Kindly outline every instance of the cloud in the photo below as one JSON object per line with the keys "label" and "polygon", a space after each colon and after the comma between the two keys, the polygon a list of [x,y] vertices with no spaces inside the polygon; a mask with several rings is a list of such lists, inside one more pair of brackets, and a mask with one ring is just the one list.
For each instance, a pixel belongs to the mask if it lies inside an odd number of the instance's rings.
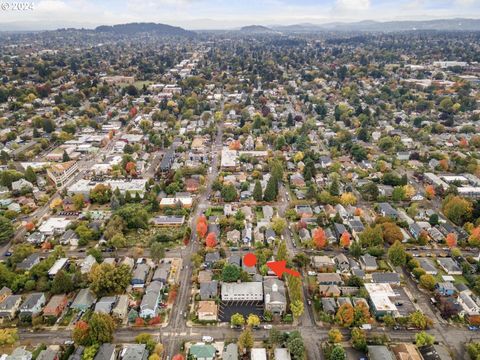
{"label": "cloud", "polygon": [[371,4],[370,0],[336,0],[336,2],[335,7],[339,9],[347,11],[366,10],[370,8]]}

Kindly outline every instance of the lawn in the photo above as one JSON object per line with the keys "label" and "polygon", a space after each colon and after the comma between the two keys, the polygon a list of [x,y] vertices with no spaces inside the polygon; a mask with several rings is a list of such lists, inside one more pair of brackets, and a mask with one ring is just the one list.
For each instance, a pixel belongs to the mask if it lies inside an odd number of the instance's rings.
{"label": "lawn", "polygon": [[[139,90],[143,88],[143,84],[144,85],[147,87],[154,83],[151,81],[143,81],[137,80],[139,81],[136,81],[132,84]],[[127,85],[131,85],[127,83],[120,83],[119,86],[124,87],[129,86]]]}

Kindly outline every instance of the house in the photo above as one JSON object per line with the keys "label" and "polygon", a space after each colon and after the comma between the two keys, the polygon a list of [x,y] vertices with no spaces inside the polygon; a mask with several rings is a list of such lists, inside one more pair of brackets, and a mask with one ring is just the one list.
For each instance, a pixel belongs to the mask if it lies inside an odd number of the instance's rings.
{"label": "house", "polygon": [[286,310],[286,306],[287,304],[285,287],[284,282],[276,278],[265,278],[263,282],[264,294],[264,298],[265,310],[269,311],[273,314],[282,315]]}
{"label": "house", "polygon": [[439,265],[447,274],[452,275],[462,275],[462,271],[456,262],[456,261],[449,257],[447,258],[438,258],[437,261]]}
{"label": "house", "polygon": [[17,347],[11,354],[6,357],[6,360],[31,360],[32,358],[32,353],[28,351],[21,347]]}
{"label": "house", "polygon": [[372,311],[376,317],[382,317],[386,315],[390,315],[394,317],[398,317],[399,313],[397,308],[393,301],[397,295],[393,290],[390,284],[385,284],[365,283],[364,285],[369,295],[369,298]]}
{"label": "house", "polygon": [[389,203],[383,202],[378,204],[378,210],[380,214],[384,217],[389,217],[393,219],[397,219],[398,217],[398,211],[392,207]]}
{"label": "house", "polygon": [[409,230],[413,237],[418,240],[423,231],[423,228],[416,222],[412,222],[414,223],[409,224]]}
{"label": "house", "polygon": [[59,271],[63,269],[68,265],[69,261],[69,259],[67,258],[61,258],[57,260],[56,261],[49,270],[48,273],[48,275],[50,278],[54,278]]}
{"label": "house", "polygon": [[341,296],[341,292],[340,288],[336,285],[319,285],[318,291],[319,291],[320,296],[325,297],[337,297]]}
{"label": "house", "polygon": [[197,192],[199,189],[199,185],[200,185],[198,180],[193,178],[190,178],[185,180],[185,190],[188,192]]}
{"label": "house", "polygon": [[49,316],[57,318],[60,316],[66,307],[68,303],[68,299],[66,295],[54,295],[45,307],[43,311],[43,315],[45,316]]}
{"label": "house", "polygon": [[208,300],[206,301],[199,301],[197,315],[198,313],[198,319],[201,321],[217,321],[218,315],[218,307],[214,300]]}
{"label": "house", "polygon": [[157,281],[152,281],[148,286],[140,304],[140,317],[145,318],[153,318],[157,316],[161,292],[160,292],[163,287],[163,284]]}
{"label": "house", "polygon": [[20,312],[20,316],[29,316],[33,317],[41,312],[43,307],[46,303],[46,299],[44,293],[32,293],[27,296],[25,300],[19,308]]}
{"label": "house", "polygon": [[276,235],[272,228],[268,228],[265,230],[265,234],[264,239],[268,244],[272,244],[275,240],[276,239]]}
{"label": "house", "polygon": [[374,257],[367,253],[367,254],[364,255],[360,257],[360,264],[362,269],[368,272],[369,271],[375,271],[378,269],[378,265],[375,257]]}
{"label": "house", "polygon": [[72,309],[81,311],[85,311],[89,309],[95,303],[96,299],[95,295],[93,293],[90,289],[86,288],[84,288],[79,291],[73,302],[71,306]]}
{"label": "house", "polygon": [[299,237],[302,243],[307,242],[311,240],[311,235],[309,230],[305,228],[301,228],[299,231]]}
{"label": "house", "polygon": [[115,345],[113,344],[107,343],[103,343],[99,348],[94,358],[94,360],[115,360],[116,356]]}
{"label": "house", "polygon": [[27,241],[28,242],[31,244],[35,245],[39,245],[41,244],[45,241],[46,237],[43,233],[36,231],[28,236]]}
{"label": "house", "polygon": [[206,283],[212,281],[212,272],[209,270],[203,270],[198,272],[198,280],[199,284]]}
{"label": "house", "polygon": [[22,297],[19,295],[10,295],[4,300],[0,303],[0,317],[1,319],[5,319],[5,318],[10,320],[14,319],[22,301]]}
{"label": "house", "polygon": [[153,226],[160,227],[179,227],[183,225],[185,221],[185,216],[174,215],[170,215],[168,216],[157,216],[152,219],[151,222]]}
{"label": "house", "polygon": [[424,271],[425,269],[426,274],[435,275],[437,275],[438,271],[437,269],[431,260],[427,258],[417,258],[418,261],[420,266]]}
{"label": "house", "polygon": [[106,296],[101,298],[100,298],[95,305],[94,311],[98,313],[110,314],[113,307],[117,300],[117,296]]}
{"label": "house", "polygon": [[368,345],[367,348],[368,354],[368,358],[371,360],[395,360],[395,358],[387,347],[383,345]]}
{"label": "house", "polygon": [[94,265],[98,263],[97,262],[95,258],[91,255],[88,255],[82,262],[80,266],[80,270],[81,274],[86,274],[90,273],[91,270]]}
{"label": "house", "polygon": [[214,265],[213,264],[219,260],[220,260],[220,255],[218,251],[214,251],[216,252],[210,252],[206,253],[204,262],[207,267],[210,268]]}
{"label": "house", "polygon": [[194,360],[212,360],[214,359],[216,354],[216,350],[214,346],[209,344],[198,343],[193,345],[192,345],[189,350],[189,359],[190,357]]}
{"label": "house", "polygon": [[347,304],[352,306],[352,302],[351,302],[350,298],[346,297],[340,297],[337,299],[337,303],[339,307],[343,306],[343,305]]}
{"label": "house", "polygon": [[334,315],[336,313],[336,309],[337,307],[335,299],[331,297],[324,297],[321,299],[322,307],[323,311],[328,314],[330,315]]}
{"label": "house", "polygon": [[4,287],[0,289],[0,303],[4,301],[8,296],[12,295],[12,290],[5,286]]}
{"label": "house", "polygon": [[65,233],[67,227],[71,224],[71,220],[64,217],[51,217],[41,224],[39,228],[37,229],[42,233],[43,233],[48,236]]}
{"label": "house", "polygon": [[73,160],[62,163],[52,165],[51,167],[47,169],[47,176],[50,181],[58,188],[64,186],[72,177],[78,170],[78,166],[76,161]]}
{"label": "house", "polygon": [[291,360],[291,356],[290,353],[287,348],[276,348],[274,351],[274,359],[277,360]]}
{"label": "house", "polygon": [[48,348],[46,349],[41,351],[38,355],[36,359],[37,360],[58,360],[59,358],[58,352],[50,348]]}
{"label": "house", "polygon": [[19,192],[23,190],[24,189],[30,189],[30,191],[34,187],[32,183],[22,178],[18,180],[13,182],[12,183],[11,185],[12,191],[16,191]]}
{"label": "house", "polygon": [[150,270],[150,266],[148,264],[144,263],[139,263],[141,264],[137,264],[137,265],[133,272],[132,277],[131,284],[137,287],[143,287],[145,283],[148,274]]}
{"label": "house", "polygon": [[266,221],[270,222],[273,217],[274,213],[274,210],[272,206],[268,205],[263,205],[265,206],[262,206],[263,219]]}
{"label": "house", "polygon": [[238,349],[238,345],[235,343],[229,343],[225,348],[222,355],[222,359],[225,360],[238,360],[239,356]]}
{"label": "house", "polygon": [[78,346],[77,347],[73,353],[68,358],[68,360],[82,360],[83,354],[85,349],[82,345]]}
{"label": "house", "polygon": [[386,283],[399,286],[400,284],[400,276],[398,273],[392,272],[376,272],[372,274],[372,282],[375,283]]}
{"label": "house", "polygon": [[122,351],[119,357],[123,360],[147,360],[149,355],[149,352],[145,344],[128,344]]}
{"label": "house", "polygon": [[251,360],[267,360],[267,356],[266,349],[264,348],[252,348],[251,351],[250,356]]}
{"label": "house", "polygon": [[343,233],[348,232],[346,227],[342,224],[338,223],[334,223],[333,226],[333,230],[335,238],[337,242],[339,241]]}
{"label": "house", "polygon": [[443,296],[451,296],[455,294],[456,293],[456,289],[452,282],[440,282],[435,285],[435,287],[437,292]]}
{"label": "house", "polygon": [[345,254],[341,253],[334,257],[334,261],[337,269],[341,271],[342,273],[349,272],[350,270],[350,264],[348,259]]}
{"label": "house", "polygon": [[151,280],[154,281],[158,281],[164,284],[164,285],[167,284],[171,268],[171,264],[165,262],[161,262],[155,271],[153,276]]}
{"label": "house", "polygon": [[317,282],[321,285],[339,285],[343,284],[343,281],[340,275],[336,273],[319,273],[321,274],[317,274]]}
{"label": "house", "polygon": [[419,347],[419,350],[422,356],[423,360],[452,360],[452,358],[449,352],[449,351],[445,346],[434,344],[435,345],[430,345]]}
{"label": "house", "polygon": [[62,235],[59,241],[61,243],[59,244],[66,245],[77,246],[78,244],[79,237],[78,236],[73,229],[67,229]]}
{"label": "house", "polygon": [[23,261],[16,265],[16,270],[20,270],[27,271],[32,269],[35,265],[39,264],[42,259],[42,257],[40,253],[33,253],[23,260]]}
{"label": "house", "polygon": [[238,230],[235,229],[228,232],[227,233],[227,241],[237,244],[240,240],[241,236],[241,234],[239,230]]}
{"label": "house", "polygon": [[473,315],[471,316],[479,315],[480,311],[480,309],[478,305],[472,298],[469,294],[465,293],[460,293],[458,298],[458,302],[462,307],[463,311],[462,311],[464,315]]}
{"label": "house", "polygon": [[262,282],[256,281],[251,282],[241,283],[222,283],[221,290],[221,297],[222,301],[263,301],[263,286]]}
{"label": "house", "polygon": [[311,262],[312,267],[321,272],[333,272],[335,269],[335,263],[333,259],[328,256],[323,255],[321,256],[313,256]]}
{"label": "house", "polygon": [[128,295],[118,295],[118,300],[116,304],[113,308],[112,311],[112,315],[117,318],[119,319],[123,319],[127,316],[128,310],[128,306],[129,302]]}
{"label": "house", "polygon": [[199,290],[201,300],[205,300],[214,299],[217,297],[218,293],[218,283],[216,280],[212,280],[214,281],[200,283],[200,292]]}

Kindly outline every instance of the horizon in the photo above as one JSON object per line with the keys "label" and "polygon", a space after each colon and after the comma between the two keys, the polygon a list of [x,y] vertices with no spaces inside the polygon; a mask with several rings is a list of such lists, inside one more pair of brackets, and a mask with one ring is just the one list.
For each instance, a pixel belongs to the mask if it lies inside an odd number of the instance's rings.
{"label": "horizon", "polygon": [[274,26],[284,26],[300,24],[320,25],[337,22],[348,23],[363,21],[417,21],[467,19],[480,20],[480,1],[476,0],[402,0],[398,1],[386,0],[302,0],[298,1],[280,0],[241,1],[237,0],[230,1],[218,0],[209,1],[203,0],[160,0],[156,1],[126,0],[117,1],[107,0],[94,2],[93,0],[41,0],[33,2],[33,10],[23,11],[0,11],[0,29],[4,31],[28,31],[51,30],[62,28],[79,28],[92,29],[100,25],[111,25],[138,22],[148,22],[161,23],[184,28],[188,30],[232,30],[251,25]]}

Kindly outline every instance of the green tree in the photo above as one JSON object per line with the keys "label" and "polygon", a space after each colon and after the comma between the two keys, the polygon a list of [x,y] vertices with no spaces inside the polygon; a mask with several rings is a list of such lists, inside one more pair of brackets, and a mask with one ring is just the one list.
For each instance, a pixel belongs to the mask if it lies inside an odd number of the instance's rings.
{"label": "green tree", "polygon": [[332,196],[339,196],[340,194],[340,187],[338,179],[335,177],[330,185],[329,191]]}
{"label": "green tree", "polygon": [[255,183],[253,193],[253,199],[256,201],[262,201],[263,199],[263,194],[261,184],[259,180],[256,180]]}
{"label": "green tree", "polygon": [[330,354],[329,360],[345,360],[346,358],[346,353],[344,349],[341,345],[336,345],[332,350]]}
{"label": "green tree", "polygon": [[37,178],[36,174],[31,166],[28,166],[26,170],[24,175],[26,180],[32,183],[36,183]]}
{"label": "green tree", "polygon": [[292,331],[288,337],[287,342],[287,348],[290,352],[293,360],[301,360],[305,358],[305,353],[306,351],[304,343],[302,338],[300,332],[296,331]]}
{"label": "green tree", "polygon": [[336,328],[332,328],[328,333],[328,336],[329,342],[334,343],[339,343],[343,341],[343,336],[340,330]]}
{"label": "green tree", "polygon": [[447,196],[442,204],[442,210],[446,217],[457,225],[461,225],[470,219],[472,214],[473,208],[471,203],[467,200],[461,197],[457,196]]}
{"label": "green tree", "polygon": [[383,245],[383,234],[382,227],[379,225],[373,226],[375,227],[367,226],[365,229],[360,235],[360,242],[363,247],[369,247]]}
{"label": "green tree", "polygon": [[244,353],[252,348],[254,344],[254,338],[252,332],[250,328],[246,328],[240,335],[237,343],[240,353]]}
{"label": "green tree", "polygon": [[276,234],[277,235],[281,235],[284,231],[287,225],[287,224],[286,220],[277,216],[273,218],[271,224],[272,229]]}
{"label": "green tree", "polygon": [[63,270],[60,270],[55,276],[52,282],[51,288],[50,292],[53,294],[62,294],[69,293],[74,290],[75,287],[73,282],[72,277]]}
{"label": "green tree", "polygon": [[274,201],[276,199],[278,190],[277,187],[277,181],[274,176],[271,176],[268,181],[265,189],[264,196],[264,200],[268,202]]}
{"label": "green tree", "polygon": [[0,216],[0,244],[4,244],[9,241],[10,241],[14,234],[14,230],[11,221],[4,217],[5,216]]}
{"label": "green tree", "polygon": [[18,340],[19,339],[17,329],[13,329],[5,328],[4,329],[0,329],[0,346],[10,346],[15,344]]}
{"label": "green tree", "polygon": [[158,261],[164,258],[165,254],[165,247],[162,243],[156,242],[152,242],[152,243],[150,246],[150,253],[153,260]]}
{"label": "green tree", "polygon": [[428,274],[425,274],[420,276],[420,285],[426,289],[432,291],[435,287],[436,281],[434,277],[432,275]]}
{"label": "green tree", "polygon": [[238,195],[235,186],[231,184],[227,184],[229,185],[224,185],[221,190],[221,195],[224,201],[227,202],[232,202],[236,200]]}
{"label": "green tree", "polygon": [[288,259],[288,255],[286,243],[285,241],[281,241],[279,244],[277,253],[276,258],[277,261],[287,260]]}
{"label": "green tree", "polygon": [[132,277],[130,268],[126,265],[123,265],[116,267],[107,263],[102,263],[93,267],[89,275],[89,279],[91,283],[91,288],[98,296],[102,296],[110,294],[120,293],[124,291],[130,283]]}
{"label": "green tree", "polygon": [[142,204],[126,204],[117,210],[116,215],[118,215],[123,219],[125,223],[127,228],[132,229],[148,229],[149,214],[148,213]]}
{"label": "green tree", "polygon": [[113,320],[109,314],[98,313],[94,312],[89,321],[89,336],[91,344],[96,344],[111,343],[113,339],[113,335],[115,328],[115,324]]}
{"label": "green tree", "polygon": [[362,329],[358,328],[353,328],[351,331],[351,338],[352,346],[356,349],[360,351],[366,351],[367,347],[367,341],[365,333]]}
{"label": "green tree", "polygon": [[426,329],[432,325],[432,321],[420,311],[418,310],[409,315],[408,318],[408,323],[409,325],[418,329]]}
{"label": "green tree", "polygon": [[223,269],[221,277],[223,282],[235,282],[239,279],[240,275],[241,272],[239,267],[233,264],[226,264]]}
{"label": "green tree", "polygon": [[231,320],[230,321],[231,325],[236,326],[243,326],[245,323],[245,319],[243,315],[239,313],[236,313],[231,316]]}
{"label": "green tree", "polygon": [[304,311],[304,305],[302,301],[300,300],[296,300],[290,303],[290,309],[294,318],[298,319],[303,313]]}
{"label": "green tree", "polygon": [[247,325],[249,326],[256,327],[260,325],[260,319],[257,315],[253,314],[250,314],[247,319]]}
{"label": "green tree", "polygon": [[424,331],[421,331],[415,335],[415,342],[418,347],[430,345],[433,345],[435,341],[435,337],[434,336],[429,334]]}
{"label": "green tree", "polygon": [[388,253],[388,257],[391,263],[395,266],[401,266],[405,265],[406,261],[406,254],[404,246],[398,241],[397,241],[389,248]]}
{"label": "green tree", "polygon": [[105,204],[109,202],[111,198],[112,194],[112,190],[111,190],[110,186],[106,185],[99,183],[101,184],[97,184],[94,188],[90,190],[89,198],[90,198],[92,202],[95,202],[101,204]]}
{"label": "green tree", "polygon": [[147,349],[149,353],[152,353],[154,351],[156,344],[156,343],[151,334],[145,333],[141,333],[135,337],[135,342],[138,344],[145,344]]}

